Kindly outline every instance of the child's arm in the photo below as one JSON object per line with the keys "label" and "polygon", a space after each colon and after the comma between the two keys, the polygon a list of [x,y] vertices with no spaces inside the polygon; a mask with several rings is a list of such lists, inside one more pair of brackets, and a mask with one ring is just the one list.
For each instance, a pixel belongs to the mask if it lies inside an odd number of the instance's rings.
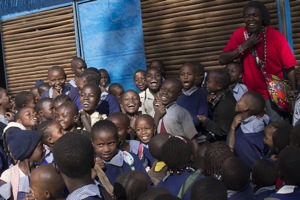
{"label": "child's arm", "polygon": [[241,123],[242,119],[241,115],[236,115],[233,120],[232,125],[231,123],[231,127],[228,138],[228,145],[232,151],[234,150],[235,142],[235,131],[239,124]]}
{"label": "child's arm", "polygon": [[84,127],[87,132],[91,132],[91,119],[90,117],[85,111],[81,110],[80,113],[80,119]]}
{"label": "child's arm", "polygon": [[155,98],[155,99],[153,103],[154,111],[155,111],[154,118],[155,125],[158,127],[159,122],[162,117],[163,119],[163,117],[166,113],[166,109],[164,105],[161,102],[158,95]]}

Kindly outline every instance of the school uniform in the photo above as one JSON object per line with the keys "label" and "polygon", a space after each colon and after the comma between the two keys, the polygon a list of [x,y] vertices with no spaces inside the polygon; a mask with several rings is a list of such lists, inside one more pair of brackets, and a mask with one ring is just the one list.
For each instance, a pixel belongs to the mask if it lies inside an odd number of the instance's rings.
{"label": "school uniform", "polygon": [[192,169],[188,168],[189,169],[185,169],[178,174],[176,173],[170,174],[170,173],[166,176],[157,184],[157,187],[159,187],[167,189],[172,195],[177,196],[180,190],[180,189],[184,183],[187,178],[193,171]]}
{"label": "school uniform", "polygon": [[115,96],[110,94],[106,92],[102,92],[104,93],[101,93],[101,98],[100,96],[101,101],[99,105],[97,106],[96,111],[97,111],[102,114],[106,114],[108,116],[112,114],[112,113],[121,112],[120,106],[118,101],[116,97]]}
{"label": "school uniform", "polygon": [[173,102],[166,106],[166,113],[163,117],[159,122],[157,130],[158,133],[162,132],[164,128],[166,132],[172,134],[170,135],[176,136],[174,135],[184,136],[190,139],[194,138],[197,133],[197,131],[195,128],[191,114],[185,109],[180,106],[175,102]]}
{"label": "school uniform", "polygon": [[227,190],[227,194],[228,200],[255,200],[255,197],[251,187],[250,184],[246,184],[248,185],[244,187],[244,188],[239,191],[237,191]]}
{"label": "school uniform", "polygon": [[101,196],[98,186],[95,184],[89,184],[77,189],[67,196],[66,200],[100,200],[104,199]]}
{"label": "school uniform", "polygon": [[203,132],[202,124],[199,121],[197,115],[202,115],[208,117],[209,113],[209,108],[207,100],[207,91],[203,88],[199,88],[195,86],[194,86],[187,90],[188,91],[182,90],[182,94],[177,100],[177,104],[182,107],[189,111],[193,119],[194,126],[195,126],[198,132]]}
{"label": "school uniform", "polygon": [[286,185],[281,188],[275,193],[270,195],[269,197],[272,198],[277,198],[281,200],[299,200],[300,198],[300,188],[296,186],[292,185]]}
{"label": "school uniform", "polygon": [[6,117],[5,116],[0,114],[0,122],[6,125],[10,122],[6,119]]}
{"label": "school uniform", "polygon": [[276,187],[275,185],[273,186],[268,186],[260,188],[255,192],[255,199],[258,200],[264,200],[264,198],[266,198],[270,196],[272,194],[276,192]]}
{"label": "school uniform", "polygon": [[[104,170],[103,170],[108,178],[108,179],[112,185],[113,185],[116,179],[119,175],[124,173],[130,171],[138,170],[144,172],[146,175],[147,173],[144,168],[142,163],[136,155],[124,151],[118,150],[117,154],[109,161],[104,161],[105,166]],[[126,157],[130,160],[131,158],[131,162],[129,163],[128,163],[125,161]]]}
{"label": "school uniform", "polygon": [[142,111],[142,113],[145,113],[152,116],[153,118],[155,113],[154,109],[153,104],[155,98],[154,94],[150,92],[149,88],[146,89],[146,90],[140,93],[139,94],[140,99],[141,103],[141,107],[140,107],[139,111]]}
{"label": "school uniform", "polygon": [[235,139],[234,150],[237,156],[251,169],[255,161],[263,157],[264,155],[264,145],[263,141],[264,137],[264,128],[266,124],[255,116],[251,116],[241,122],[241,125],[239,126],[235,132]]}
{"label": "school uniform", "polygon": [[147,167],[151,167],[154,162],[155,162],[155,158],[151,155],[149,149],[148,150],[148,145],[144,144],[139,141],[135,140],[129,140],[130,150],[129,152],[134,154],[138,156],[138,157],[141,161],[142,162],[144,167],[147,168]]}
{"label": "school uniform", "polygon": [[232,91],[234,98],[235,96],[236,101],[239,101],[243,95],[244,93],[248,92],[248,90],[246,86],[246,85],[239,83],[237,83],[233,89],[233,91]]}

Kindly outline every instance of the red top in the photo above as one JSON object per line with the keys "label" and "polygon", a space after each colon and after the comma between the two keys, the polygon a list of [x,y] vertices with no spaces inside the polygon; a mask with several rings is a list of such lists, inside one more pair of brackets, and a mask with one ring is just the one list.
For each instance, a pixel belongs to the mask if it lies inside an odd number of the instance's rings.
{"label": "red top", "polygon": [[[275,75],[283,79],[283,73],[282,69],[288,69],[296,65],[296,61],[295,57],[292,52],[285,37],[278,31],[271,27],[266,27],[266,62],[265,71],[270,74]],[[241,57],[241,61],[243,65],[244,69],[242,80],[247,87],[249,91],[253,91],[257,92],[261,94],[267,99],[269,99],[266,85],[263,74],[257,65],[254,57],[248,48]],[[230,39],[222,51],[226,52],[231,51],[237,49],[239,45],[243,44],[245,40],[244,33],[246,27],[239,28],[232,34]],[[264,48],[263,33],[261,33],[261,41],[256,45],[256,49],[258,57],[264,62],[263,54]]]}

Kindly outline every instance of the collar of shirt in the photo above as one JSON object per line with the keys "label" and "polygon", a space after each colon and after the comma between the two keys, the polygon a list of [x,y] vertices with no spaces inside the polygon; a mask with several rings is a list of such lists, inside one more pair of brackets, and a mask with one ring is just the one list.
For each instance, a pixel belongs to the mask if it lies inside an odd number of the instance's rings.
{"label": "collar of shirt", "polygon": [[105,100],[109,93],[107,92],[102,92],[100,98],[101,101]]}
{"label": "collar of shirt", "polygon": [[276,189],[276,186],[274,185],[272,186],[268,186],[260,188],[255,192],[255,195],[257,195],[266,191],[271,191]]}
{"label": "collar of shirt", "polygon": [[190,89],[186,90],[186,91],[182,89],[182,93],[187,96],[190,96],[198,89],[194,84]]}
{"label": "collar of shirt", "polygon": [[123,166],[123,160],[124,162],[123,156],[123,152],[119,150],[117,154],[109,161],[108,162],[104,161],[105,164],[108,164],[120,167]]}
{"label": "collar of shirt", "polygon": [[8,124],[8,120],[6,119],[4,115],[0,115],[0,122],[1,122],[7,125]]}
{"label": "collar of shirt", "polygon": [[99,189],[97,185],[93,184],[89,184],[77,189],[67,196],[66,200],[68,200],[83,199],[92,196],[97,196],[101,197]]}
{"label": "collar of shirt", "polygon": [[[63,90],[62,89],[62,94],[64,94],[68,95],[70,92],[72,86],[69,86],[65,84]],[[53,96],[53,94],[54,90],[52,86],[49,90],[49,97],[52,98]]]}
{"label": "collar of shirt", "polygon": [[168,109],[173,105],[177,104],[175,100],[174,102],[172,102],[166,106],[165,105],[166,109]]}
{"label": "collar of shirt", "polygon": [[224,91],[217,97],[216,98],[212,103],[212,107],[214,108],[218,103],[221,99],[225,98],[226,94],[230,91],[227,89]]}
{"label": "collar of shirt", "polygon": [[264,121],[257,118],[257,116],[251,116],[247,118],[241,123],[241,128],[244,134],[245,133],[254,133],[259,132],[263,130],[265,126]]}
{"label": "collar of shirt", "polygon": [[227,198],[229,198],[237,193],[239,191],[227,190]]}
{"label": "collar of shirt", "polygon": [[297,188],[297,186],[293,185],[285,185],[277,191],[277,194],[289,194],[294,192],[295,188]]}

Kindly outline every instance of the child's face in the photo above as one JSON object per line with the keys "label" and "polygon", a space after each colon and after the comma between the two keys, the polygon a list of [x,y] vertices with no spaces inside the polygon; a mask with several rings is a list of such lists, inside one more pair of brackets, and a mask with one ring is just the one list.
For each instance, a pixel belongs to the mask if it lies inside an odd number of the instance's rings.
{"label": "child's face", "polygon": [[64,131],[70,131],[75,125],[78,119],[78,115],[69,107],[63,106],[59,106],[56,113],[56,121],[58,121],[62,127]]}
{"label": "child's face", "polygon": [[161,87],[159,92],[159,96],[161,101],[164,106],[168,105],[173,102],[177,99],[180,93],[180,92],[175,83],[171,81],[166,80]]}
{"label": "child's face", "polygon": [[61,91],[64,87],[65,83],[65,74],[60,70],[51,70],[48,72],[48,76],[49,84],[52,88],[53,86],[53,89],[57,91]]}
{"label": "child's face", "polygon": [[93,113],[96,109],[97,106],[99,102],[100,97],[101,96],[97,95],[96,89],[92,87],[84,87],[80,92],[80,102],[82,106],[82,108],[85,112],[89,113]]}
{"label": "child's face", "polygon": [[239,71],[239,67],[238,64],[234,63],[229,63],[231,64],[226,65],[226,69],[229,73],[231,78],[231,83],[233,84],[238,82],[242,76],[242,74],[240,70]]}
{"label": "child's face", "polygon": [[35,162],[43,162],[45,154],[45,149],[41,140],[37,145],[35,149],[31,155],[30,160],[30,161]]}
{"label": "child's face", "polygon": [[49,120],[52,119],[54,119],[55,115],[55,113],[54,102],[51,100],[47,101],[46,100],[43,104],[43,106],[42,111],[45,118]]}
{"label": "child's face", "polygon": [[108,76],[107,72],[103,71],[100,71],[100,76],[101,74],[100,81],[100,85],[104,87],[108,84]]}
{"label": "child's face", "polygon": [[120,103],[121,97],[122,96],[124,92],[123,88],[119,87],[116,87],[114,90],[115,95],[113,96],[117,96],[116,97]]}
{"label": "child's face", "polygon": [[96,133],[95,134],[93,140],[93,144],[95,152],[105,161],[109,161],[114,157],[117,152],[117,144],[118,142],[113,131],[111,130],[102,130],[104,131],[99,131]]}
{"label": "child's face", "polygon": [[147,86],[146,85],[145,77],[146,79],[146,74],[142,72],[137,72],[134,77],[135,84],[137,88],[141,91],[142,91],[146,90]]}
{"label": "child's face", "polygon": [[22,124],[23,126],[28,127],[33,127],[37,125],[37,119],[36,114],[33,108],[29,107],[26,107],[21,109],[21,113],[19,113],[19,120],[18,118],[17,122]]}
{"label": "child's face", "polygon": [[180,73],[180,80],[183,86],[184,91],[185,90],[189,90],[193,85],[194,87],[195,77],[195,73],[191,66],[185,65],[181,68]]}
{"label": "child's face", "polygon": [[12,103],[11,98],[6,91],[7,90],[1,89],[0,90],[0,97],[1,95],[0,102],[0,106],[5,109],[7,110],[12,108],[13,104]]}
{"label": "child's face", "polygon": [[136,121],[135,125],[135,129],[137,136],[142,143],[147,144],[148,144],[150,140],[153,136],[155,132],[156,127],[155,126],[150,120],[151,119],[143,118],[138,118]]}
{"label": "child's face", "polygon": [[158,69],[152,69],[148,70],[148,71],[146,75],[146,84],[150,90],[154,92],[158,92],[159,88],[160,90],[161,82],[161,75]]}
{"label": "child's face", "polygon": [[126,140],[126,136],[128,132],[129,128],[126,124],[124,120],[123,121],[122,117],[116,116],[112,116],[108,117],[108,119],[109,120],[115,124],[118,130],[118,139],[120,143],[124,142]]}
{"label": "child's face", "polygon": [[273,126],[268,125],[268,126],[265,127],[264,132],[265,137],[264,138],[264,144],[268,146],[269,148],[273,148],[273,138],[272,140],[273,135],[276,130]]}
{"label": "child's face", "polygon": [[206,85],[208,93],[216,93],[220,88],[220,83],[219,85],[215,79],[215,75],[214,74],[210,74],[209,73],[208,78]]}
{"label": "child's face", "polygon": [[65,130],[64,132],[63,128],[59,122],[55,122],[51,124],[48,128],[48,129],[51,134],[52,135],[48,138],[48,142],[51,144],[54,144],[64,133],[65,135]]}
{"label": "child's face", "polygon": [[124,109],[126,113],[133,114],[137,113],[139,108],[141,105],[140,98],[138,94],[132,91],[128,91],[124,93],[121,99],[121,105],[123,109]]}
{"label": "child's face", "polygon": [[74,76],[79,77],[82,73],[87,67],[85,63],[79,60],[78,61],[74,63],[75,64],[71,66],[72,68],[72,72],[76,75]]}

